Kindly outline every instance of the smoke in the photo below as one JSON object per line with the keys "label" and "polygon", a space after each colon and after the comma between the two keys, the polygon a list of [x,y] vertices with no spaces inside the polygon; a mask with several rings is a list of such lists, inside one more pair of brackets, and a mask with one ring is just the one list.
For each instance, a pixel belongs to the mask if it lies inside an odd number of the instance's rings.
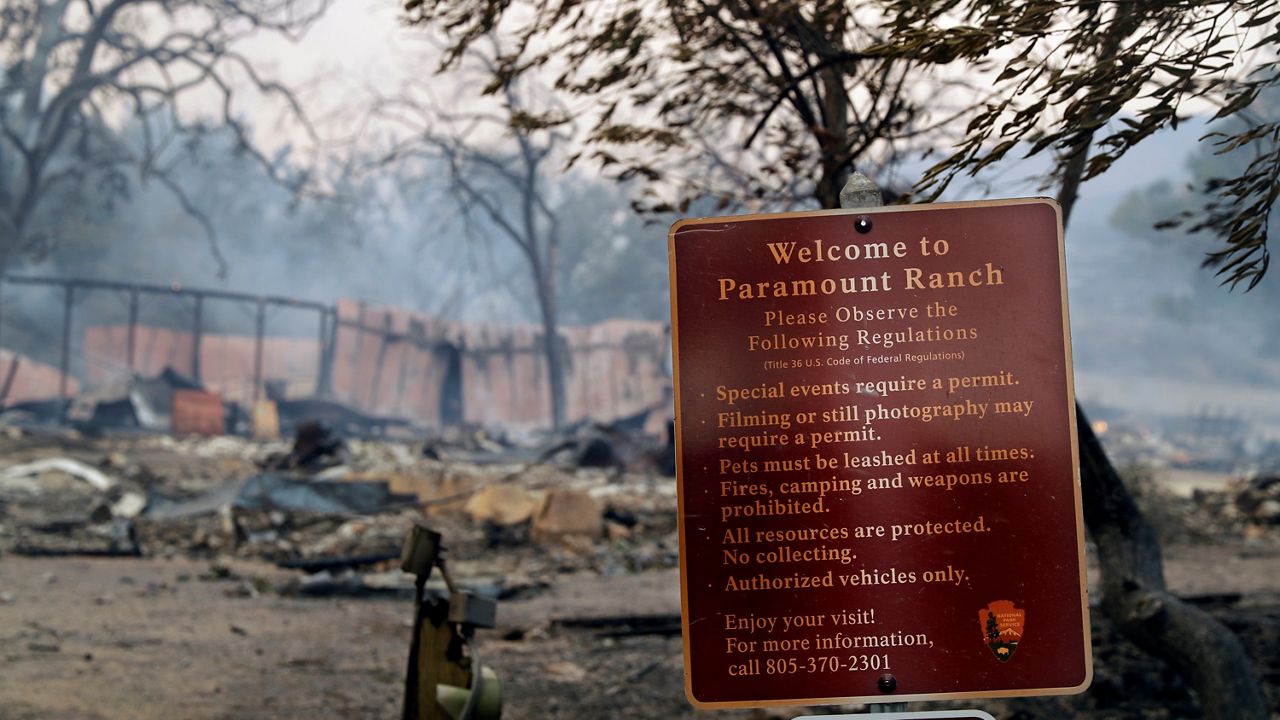
{"label": "smoke", "polygon": [[[331,197],[301,198],[268,177],[257,161],[236,151],[233,138],[215,133],[188,149],[175,176],[216,231],[216,252],[199,223],[184,210],[167,189],[134,176],[110,204],[89,202],[83,196],[45,205],[44,212],[54,218],[68,213],[68,203],[89,220],[62,224],[42,258],[16,258],[9,273],[30,276],[75,277],[283,296],[329,304],[342,297],[404,307],[460,321],[503,323],[535,322],[538,317],[526,259],[492,224],[474,218],[465,224],[441,169],[417,168],[411,180],[402,167],[336,177]],[[559,224],[561,309],[565,322],[593,322],[614,317],[666,319],[665,226],[647,225],[627,209],[625,189],[568,174],[552,179]],[[63,317],[62,290],[6,283],[0,291],[0,344],[54,365],[57,361]],[[73,307],[73,371],[84,371],[79,344],[85,326],[128,322],[127,293],[97,290],[79,293]],[[209,299],[200,308],[206,333],[253,334],[256,308],[253,304]],[[146,294],[140,298],[139,323],[190,330],[195,310],[191,298]],[[315,312],[270,307],[265,331],[271,335],[316,337],[318,324]]]}

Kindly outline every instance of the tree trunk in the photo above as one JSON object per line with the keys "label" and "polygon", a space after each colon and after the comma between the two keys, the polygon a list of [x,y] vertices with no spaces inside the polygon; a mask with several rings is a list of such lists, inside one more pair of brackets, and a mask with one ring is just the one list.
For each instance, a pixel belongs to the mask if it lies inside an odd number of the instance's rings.
{"label": "tree trunk", "polygon": [[1097,548],[1101,568],[1102,608],[1110,620],[1141,649],[1171,664],[1194,689],[1206,718],[1213,720],[1264,720],[1270,715],[1254,667],[1238,638],[1213,616],[1178,599],[1166,590],[1159,540],[1111,464],[1082,410],[1077,406],[1077,422],[1080,445],[1083,507],[1086,524]]}
{"label": "tree trunk", "polygon": [[[1080,451],[1082,500],[1085,523],[1097,549],[1101,569],[1102,609],[1117,628],[1143,650],[1173,665],[1194,690],[1208,720],[1264,720],[1270,715],[1252,662],[1235,634],[1211,615],[1178,599],[1167,591],[1159,540],[1111,463],[1081,408],[1076,404],[1077,426]],[[1065,168],[1059,198],[1065,226],[1078,195],[1092,135],[1075,148]]]}
{"label": "tree trunk", "polygon": [[19,243],[18,229],[8,217],[6,212],[6,208],[0,207],[0,279],[7,271],[9,258],[17,255]]}
{"label": "tree trunk", "polygon": [[43,106],[44,85],[48,71],[50,58],[59,40],[63,38],[62,28],[64,16],[69,5],[69,0],[60,0],[47,5],[39,4],[39,29],[33,53],[25,71],[26,88],[23,95],[22,116],[28,128],[38,127],[39,116]]}
{"label": "tree trunk", "polygon": [[549,278],[540,276],[536,278],[540,313],[542,321],[544,355],[546,364],[553,427],[557,429],[563,427],[565,420],[566,390],[565,383],[565,360],[562,355],[558,332],[558,320],[554,288]]}
{"label": "tree trunk", "polygon": [[839,191],[843,184],[845,174],[839,170],[830,167],[828,158],[824,154],[823,171],[815,190],[814,195],[822,208],[832,208],[839,207]]}
{"label": "tree trunk", "polygon": [[821,73],[824,95],[822,102],[828,127],[815,130],[820,148],[822,169],[815,191],[815,196],[822,208],[840,208],[839,194],[849,174],[847,164],[848,132],[848,99],[843,85],[844,74],[833,69]]}

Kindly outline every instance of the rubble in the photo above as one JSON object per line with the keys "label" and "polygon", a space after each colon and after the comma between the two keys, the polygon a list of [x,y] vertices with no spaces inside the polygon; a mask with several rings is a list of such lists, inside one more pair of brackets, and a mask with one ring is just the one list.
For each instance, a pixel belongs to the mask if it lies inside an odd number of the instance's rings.
{"label": "rubble", "polygon": [[406,600],[414,597],[414,588],[412,582],[401,577],[402,573],[381,574],[345,572],[332,572],[328,570],[321,570],[302,579],[283,590],[284,594],[318,598],[359,598],[372,599],[377,598]]}
{"label": "rubble", "polygon": [[149,378],[133,375],[99,387],[81,392],[71,399],[66,410],[66,419],[81,428],[97,430],[110,429],[139,429],[157,432],[170,431],[175,397],[185,393],[203,393],[205,389],[201,384],[166,366],[159,374]]}
{"label": "rubble", "polygon": [[1266,476],[1233,481],[1224,492],[1196,491],[1192,499],[1191,521],[1201,526],[1213,524],[1219,533],[1230,533],[1250,542],[1280,542],[1280,476]]}
{"label": "rubble", "polygon": [[1219,542],[1225,539],[1256,544],[1280,544],[1280,476],[1267,476],[1230,479],[1218,489],[1196,488],[1185,494],[1177,494],[1154,479],[1151,471],[1130,470],[1125,480],[1165,543]]}
{"label": "rubble", "polygon": [[[107,468],[117,483],[108,493],[69,477],[60,488],[61,497],[40,496],[38,512],[0,515],[0,548],[80,554],[140,552],[142,556],[272,562],[295,579],[259,583],[248,577],[227,577],[225,591],[243,599],[273,592],[301,597],[400,598],[412,593],[412,582],[396,569],[395,557],[408,527],[425,516],[447,532],[452,570],[468,588],[506,600],[535,598],[569,574],[610,578],[677,566],[675,481],[658,475],[645,457],[631,471],[622,467],[581,467],[573,451],[546,456],[545,448],[561,443],[555,436],[517,436],[473,428],[441,435],[425,444],[345,438],[338,447],[333,434],[319,434],[321,463],[298,462],[308,456],[307,443],[260,442],[238,437],[123,436],[56,440],[57,447],[74,446],[76,462]],[[133,544],[112,547],[106,531],[125,517],[132,517]],[[113,521],[98,525],[88,518],[90,504],[107,507]],[[261,471],[273,459],[292,456],[292,469]],[[601,631],[644,633],[644,626],[619,626]],[[66,482],[75,482],[78,490],[64,493]],[[424,453],[422,447],[434,447],[436,458]]]}
{"label": "rubble", "polygon": [[619,464],[620,460],[615,450],[613,443],[601,435],[591,435],[579,443],[575,455],[575,463],[578,467],[591,468],[610,468]]}
{"label": "rubble", "polygon": [[331,481],[296,478],[284,475],[260,474],[249,478],[240,485],[230,505],[235,508],[249,510],[343,514],[374,513],[406,505],[415,501],[415,497],[392,493],[387,482],[365,481]]}
{"label": "rubble", "polygon": [[367,567],[398,559],[398,552],[389,551],[380,553],[350,556],[308,558],[277,561],[278,566],[283,568],[300,570],[308,574],[329,573],[336,571],[353,570]]}
{"label": "rubble", "polygon": [[74,520],[29,526],[30,532],[19,536],[18,541],[9,549],[15,554],[29,556],[71,556],[136,557],[142,554],[135,527],[131,521],[117,518],[109,518],[105,521],[90,518],[84,522]]}
{"label": "rubble", "polygon": [[227,411],[220,394],[194,389],[175,389],[172,393],[170,416],[170,432],[177,436],[196,435],[213,437],[224,434],[228,431],[227,422]]}
{"label": "rubble", "polygon": [[517,485],[511,484],[493,484],[485,487],[470,497],[465,506],[465,510],[474,523],[490,523],[500,526],[510,526],[530,522],[541,504],[541,498]]}
{"label": "rubble", "polygon": [[[315,435],[304,433],[290,445],[231,436],[177,438],[165,435],[22,437],[23,446],[75,448],[66,459],[83,475],[101,474],[112,481],[108,491],[50,469],[46,481],[57,477],[56,492],[37,496],[20,491],[32,478],[0,483],[0,552],[20,547],[33,553],[96,554],[126,552],[147,556],[260,559],[300,573],[364,576],[386,569],[408,526],[424,516],[447,527],[460,548],[454,560],[462,565],[483,559],[474,572],[504,577],[503,587],[517,593],[536,592],[562,572],[629,573],[676,565],[675,482],[646,469],[580,468],[571,454],[545,457],[545,448],[557,441],[535,436],[515,437],[478,428],[443,434],[430,442],[444,460],[427,457],[418,443],[342,438],[330,428],[315,424]],[[262,471],[285,458],[291,469]],[[112,546],[111,526],[120,526]]]}
{"label": "rubble", "polygon": [[76,460],[67,458],[51,458],[9,467],[0,473],[0,482],[18,487],[22,487],[32,492],[39,492],[40,488],[36,481],[40,475],[53,471],[60,472],[88,483],[96,490],[105,492],[114,487],[116,482],[96,469]]}
{"label": "rubble", "polygon": [[330,426],[321,421],[307,421],[297,425],[294,442],[289,452],[282,456],[270,456],[264,460],[263,466],[270,469],[281,470],[299,470],[315,472],[341,464],[341,454],[345,447],[344,441],[338,437]]}
{"label": "rubble", "polygon": [[254,403],[251,412],[251,435],[255,440],[270,441],[280,440],[281,435],[278,409],[275,400],[267,400]]}
{"label": "rubble", "polygon": [[126,519],[132,519],[138,516],[146,509],[148,502],[147,498],[144,494],[136,492],[125,492],[110,508],[110,512],[112,516]]}
{"label": "rubble", "polygon": [[[334,427],[316,443],[261,441],[238,437],[101,436],[0,433],[0,447],[17,467],[59,458],[100,473],[112,482],[106,489],[55,468],[14,477],[0,469],[0,553],[49,556],[142,556],[143,560],[110,560],[131,577],[83,584],[81,571],[65,566],[38,584],[46,596],[79,593],[88,612],[122,613],[136,602],[173,603],[171,612],[205,613],[211,601],[229,609],[215,620],[219,635],[258,646],[245,657],[259,671],[301,675],[329,684],[350,665],[350,642],[366,651],[365,637],[388,637],[386,683],[368,692],[397,697],[406,634],[403,609],[414,594],[413,580],[396,561],[407,530],[424,519],[444,534],[452,575],[470,592],[499,599],[498,626],[481,646],[519,690],[521,717],[571,716],[539,704],[548,686],[579,688],[601,712],[626,698],[640,708],[656,696],[668,704],[644,711],[643,717],[690,717],[681,690],[676,484],[650,456],[617,439],[612,444],[621,464],[583,467],[577,453],[579,432],[521,436],[472,427],[408,441],[343,437]],[[1241,543],[1241,567],[1266,567],[1265,558],[1280,557],[1280,479],[1265,475],[1178,497],[1149,477],[1140,499],[1166,507],[1174,542],[1203,538]],[[106,635],[92,646],[86,633],[18,637],[13,652],[28,657],[79,657],[91,650],[100,660],[117,653],[186,652],[205,640]],[[1106,639],[1098,689],[1081,696],[1098,706],[1133,707],[1127,688],[1172,681],[1138,653],[1115,660],[1120,644],[1095,622],[1095,632]],[[1206,582],[1191,595],[1193,602],[1244,623],[1259,594]],[[29,611],[40,571],[0,588],[5,614]],[[321,634],[315,616],[334,626],[351,623],[352,641],[326,641],[305,656],[292,644],[308,632]],[[1275,643],[1260,634],[1246,640],[1273,654]],[[287,636],[278,632],[282,612],[296,612]],[[618,681],[601,685],[590,678],[599,670]],[[446,592],[442,579],[433,576],[427,592]],[[304,463],[308,447],[331,447]],[[27,648],[29,642],[59,646],[59,651]],[[263,469],[289,456],[288,468]],[[90,559],[73,561],[78,568],[100,563]],[[1231,577],[1266,573],[1230,570]],[[16,563],[55,562],[27,557]]]}
{"label": "rubble", "polygon": [[65,398],[47,398],[27,400],[5,404],[3,411],[3,419],[11,426],[19,426],[26,428],[46,427],[57,424],[66,419],[67,412],[70,406],[70,400]]}
{"label": "rubble", "polygon": [[603,520],[601,508],[587,491],[571,489],[556,489],[547,494],[533,521],[531,532],[532,539],[536,542],[545,544],[571,537],[578,537],[593,540],[600,538],[603,533]]}
{"label": "rubble", "polygon": [[412,438],[413,423],[407,419],[372,415],[331,399],[313,397],[294,399],[277,399],[276,404],[280,433],[288,435],[298,432],[304,423],[322,423],[347,436],[366,438],[385,438],[400,435]]}

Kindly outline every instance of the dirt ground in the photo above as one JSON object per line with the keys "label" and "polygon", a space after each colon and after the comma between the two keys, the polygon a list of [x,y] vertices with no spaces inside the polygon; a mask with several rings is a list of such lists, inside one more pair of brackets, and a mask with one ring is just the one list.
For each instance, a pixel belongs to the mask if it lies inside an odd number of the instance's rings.
{"label": "dirt ground", "polygon": [[[411,624],[410,603],[394,599],[319,599],[281,596],[271,590],[291,576],[266,563],[234,561],[215,578],[207,561],[185,559],[26,558],[7,556],[0,560],[0,716],[9,720],[62,719],[397,718]],[[479,648],[484,662],[495,667],[506,683],[505,718],[689,718],[708,714],[694,711],[683,698],[681,644],[678,636],[604,637],[599,630],[559,627],[557,617],[678,614],[678,576],[672,569],[609,577],[586,573],[566,574],[541,595],[500,604],[498,629],[481,633]],[[1166,555],[1171,587],[1182,596],[1243,592],[1234,612],[1280,618],[1280,548],[1172,547]],[[967,705],[986,709],[1000,718],[1062,717],[1082,711],[1090,717],[1136,717],[1120,702],[1104,713],[1115,682],[1132,682],[1136,666],[1171,683],[1171,698],[1155,717],[1180,717],[1179,701],[1194,713],[1187,696],[1157,663],[1145,662],[1139,652],[1123,649],[1098,652],[1096,689],[1074,699],[1026,699]],[[715,711],[722,718],[791,718],[806,709]]]}
{"label": "dirt ground", "polygon": [[[0,720],[399,718],[412,622],[411,601],[393,561],[382,564],[394,587],[356,596],[316,596],[299,593],[300,571],[280,569],[272,560],[394,551],[421,509],[398,509],[372,516],[310,518],[262,513],[238,516],[240,541],[229,541],[220,515],[137,526],[143,557],[85,557],[83,548],[106,547],[84,515],[102,501],[80,479],[46,474],[12,483],[0,498]],[[594,718],[767,720],[865,710],[857,706],[696,712],[684,698],[675,529],[674,481],[649,473],[623,475],[563,467],[502,469],[425,459],[419,448],[374,443],[355,447],[345,461],[356,477],[384,477],[427,502],[430,523],[445,534],[453,574],[462,584],[493,584],[501,594],[496,629],[479,631],[477,654],[503,678],[507,720]],[[1170,589],[1207,609],[1238,633],[1254,658],[1274,708],[1280,709],[1280,541],[1265,532],[1245,543],[1248,517],[1196,514],[1194,506],[1225,508],[1185,497],[1156,517],[1179,540],[1165,548]],[[0,432],[3,465],[62,456],[104,469],[131,491],[184,499],[257,472],[262,458],[288,447],[256,445],[241,440],[91,439],[62,434],[35,436]],[[1120,638],[1093,613],[1095,683],[1081,696],[912,705],[917,710],[977,707],[1002,720],[1197,718],[1203,714],[1176,674]],[[427,497],[460,497],[501,475],[535,492],[571,486],[600,498],[608,534],[593,541],[562,544],[531,542],[528,525],[495,534],[458,501],[439,505]],[[30,556],[22,546],[73,550],[70,557]]]}

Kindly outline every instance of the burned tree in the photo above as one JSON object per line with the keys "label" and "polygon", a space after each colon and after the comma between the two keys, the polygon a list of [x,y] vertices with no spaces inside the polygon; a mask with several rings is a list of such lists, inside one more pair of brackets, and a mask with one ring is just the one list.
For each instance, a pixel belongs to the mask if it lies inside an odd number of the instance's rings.
{"label": "burned tree", "polygon": [[[301,109],[287,88],[265,77],[236,48],[239,42],[262,31],[290,36],[306,28],[325,9],[326,0],[287,0],[281,3],[179,0],[17,0],[0,5],[0,216],[0,268],[19,255],[47,249],[92,197],[107,198],[125,193],[131,180],[159,183],[203,228],[214,256],[224,268],[211,221],[174,176],[184,148],[212,131],[227,130],[234,134],[240,149],[256,158],[276,180],[297,189],[307,182],[257,147],[233,100],[242,87],[275,99],[306,127]],[[199,119],[201,106],[213,108],[211,118]]]}
{"label": "burned tree", "polygon": [[[556,267],[560,234],[558,216],[549,199],[548,168],[566,136],[528,111],[529,103],[513,79],[502,83],[493,110],[451,114],[408,96],[379,102],[378,115],[409,132],[380,160],[382,165],[425,158],[430,163],[442,163],[447,170],[449,190],[471,233],[480,233],[480,223],[514,244],[523,259],[532,283],[540,326],[553,426],[560,427],[565,423],[567,346],[561,341]],[[476,52],[473,59],[492,70],[492,61]]]}
{"label": "burned tree", "polygon": [[[1123,154],[1164,127],[1175,127],[1196,106],[1214,108],[1213,119],[1240,117],[1248,122],[1207,136],[1219,152],[1252,155],[1242,174],[1205,183],[1210,199],[1200,213],[1188,212],[1181,219],[1197,229],[1214,231],[1225,245],[1204,259],[1229,285],[1255,286],[1268,268],[1268,220],[1280,194],[1280,156],[1258,150],[1274,142],[1280,123],[1249,118],[1248,110],[1261,92],[1280,83],[1280,66],[1269,49],[1280,43],[1280,9],[1272,1],[1063,5],[1050,2],[998,3],[974,0],[941,8],[910,2],[892,2],[894,34],[889,42],[871,52],[942,65],[964,60],[994,73],[995,97],[973,116],[959,145],[926,173],[918,189],[935,198],[954,178],[975,173],[1014,152],[1052,157],[1046,187],[1056,186],[1065,221],[1069,218],[1082,182],[1105,172]],[[1081,409],[1077,407],[1085,520],[1098,549],[1102,569],[1103,609],[1126,635],[1179,670],[1195,690],[1208,718],[1262,718],[1269,712],[1251,663],[1234,634],[1210,615],[1179,600],[1166,589],[1160,544],[1112,465]]]}

